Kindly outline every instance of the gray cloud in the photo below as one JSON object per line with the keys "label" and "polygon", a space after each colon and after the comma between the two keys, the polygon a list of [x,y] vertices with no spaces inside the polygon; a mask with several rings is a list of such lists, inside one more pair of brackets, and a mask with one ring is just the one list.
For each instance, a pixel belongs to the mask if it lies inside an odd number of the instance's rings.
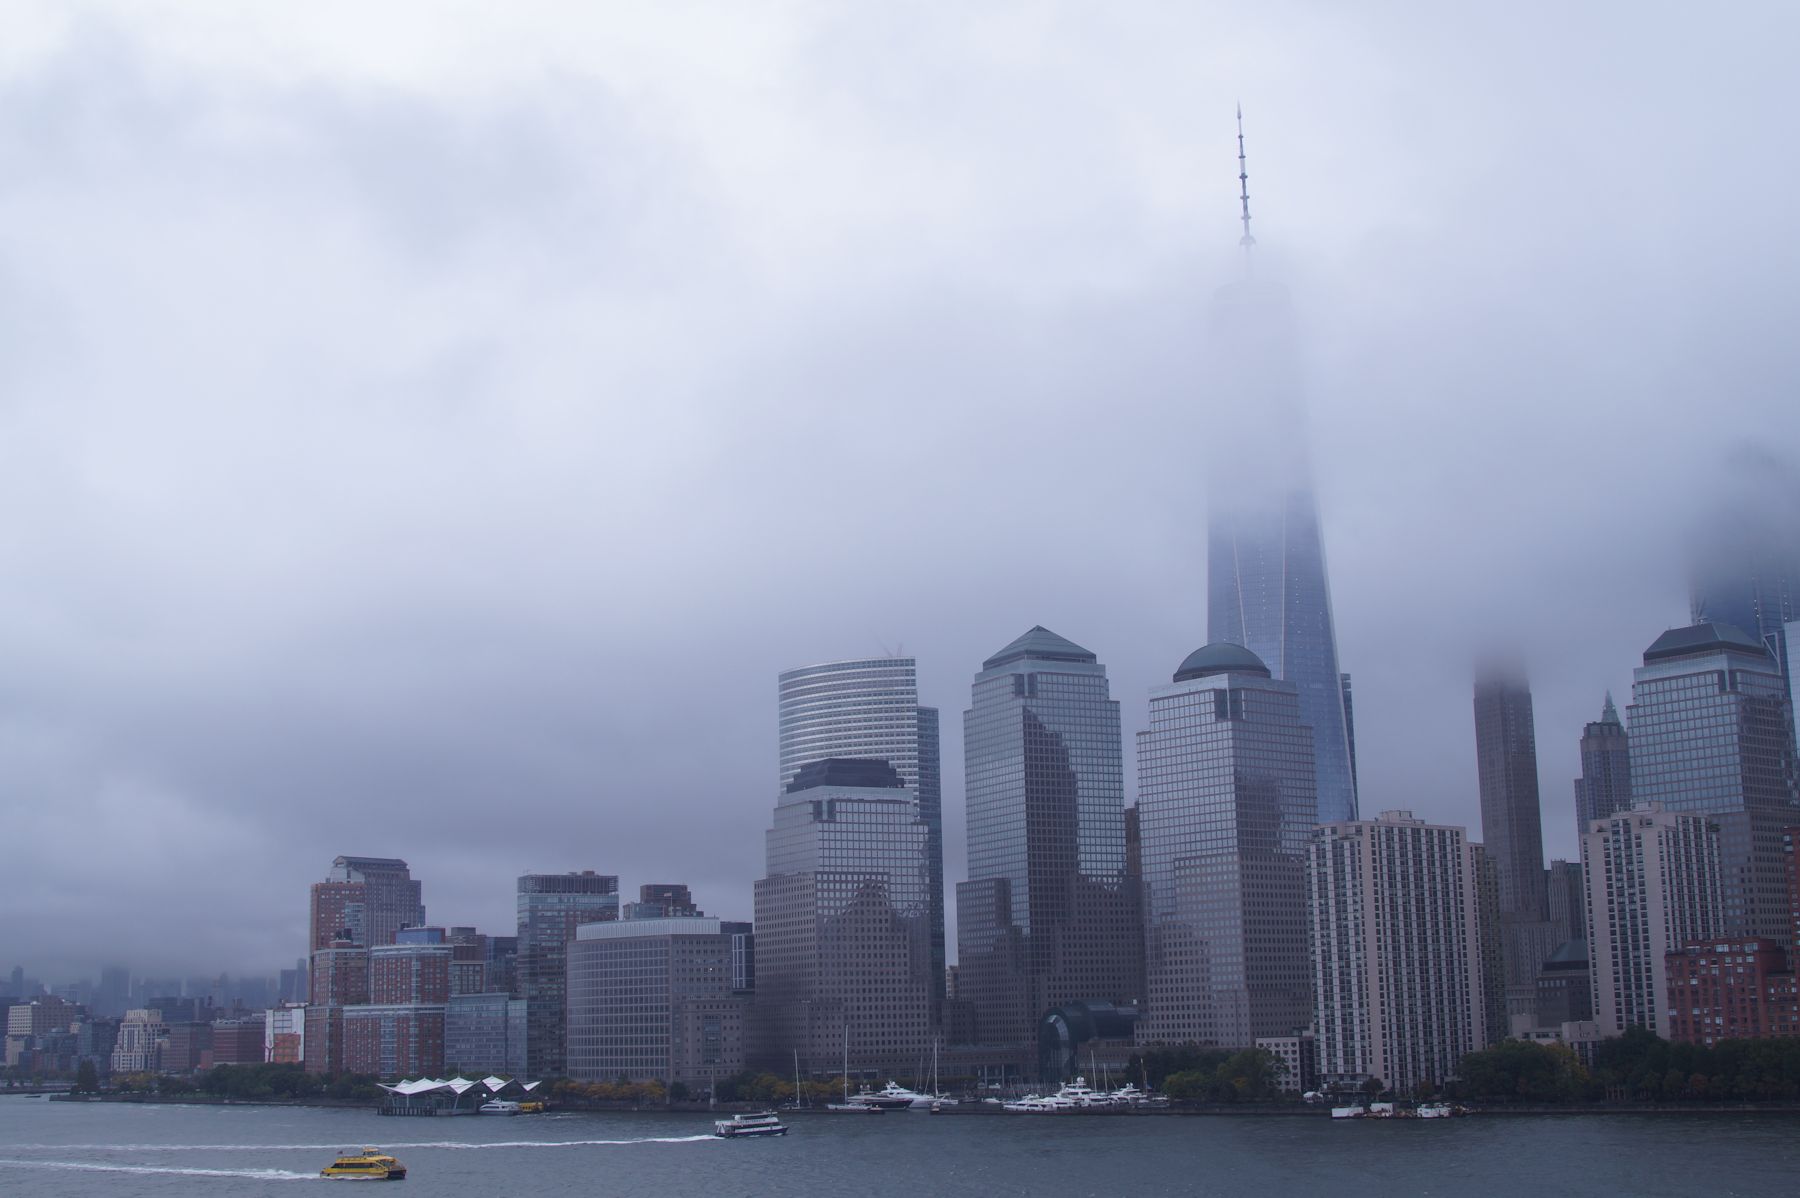
{"label": "gray cloud", "polygon": [[0,66],[0,558],[0,781],[13,853],[0,893],[10,953],[46,977],[125,959],[144,969],[271,969],[301,951],[305,888],[340,851],[411,860],[434,920],[506,926],[517,872],[578,867],[694,884],[709,909],[745,916],[775,784],[774,676],[781,667],[904,644],[944,717],[952,880],[961,873],[960,718],[981,657],[1040,621],[1100,653],[1132,730],[1144,724],[1145,692],[1204,637],[1204,464],[1231,404],[1202,332],[1214,290],[1237,269],[1230,106],[1245,100],[1260,253],[1294,293],[1343,665],[1354,673],[1363,804],[1474,824],[1471,661],[1487,645],[1518,645],[1535,682],[1548,851],[1571,853],[1575,738],[1659,630],[1684,619],[1686,526],[1723,489],[1731,446],[1796,444],[1791,166],[1785,160],[1793,15],[1773,4],[1742,14],[1754,37],[1675,12],[1537,7],[1473,14],[1409,5],[1086,9],[1004,4],[732,15],[584,16],[530,8],[486,27],[390,15],[363,27],[340,10],[235,22],[199,7],[155,25],[128,7],[40,18],[34,46]]}

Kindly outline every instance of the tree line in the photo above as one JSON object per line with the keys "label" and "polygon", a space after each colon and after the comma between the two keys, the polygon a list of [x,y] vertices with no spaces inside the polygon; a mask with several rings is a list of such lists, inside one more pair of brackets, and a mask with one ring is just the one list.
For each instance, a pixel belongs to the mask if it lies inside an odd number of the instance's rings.
{"label": "tree line", "polygon": [[1800,1100],[1800,1038],[1728,1040],[1710,1046],[1664,1040],[1646,1028],[1634,1027],[1621,1036],[1597,1043],[1590,1067],[1566,1046],[1510,1040],[1462,1058],[1457,1079],[1444,1086],[1450,1096],[1494,1102],[1555,1103],[1636,1102],[1755,1102]]}

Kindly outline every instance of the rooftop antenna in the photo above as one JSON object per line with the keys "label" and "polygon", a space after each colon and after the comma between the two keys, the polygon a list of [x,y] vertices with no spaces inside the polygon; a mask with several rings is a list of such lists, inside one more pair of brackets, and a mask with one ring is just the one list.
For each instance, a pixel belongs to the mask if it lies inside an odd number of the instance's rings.
{"label": "rooftop antenna", "polygon": [[1243,231],[1240,242],[1247,252],[1256,242],[1250,231],[1250,214],[1248,200],[1246,163],[1241,103],[1237,107],[1237,138],[1239,151],[1241,216]]}

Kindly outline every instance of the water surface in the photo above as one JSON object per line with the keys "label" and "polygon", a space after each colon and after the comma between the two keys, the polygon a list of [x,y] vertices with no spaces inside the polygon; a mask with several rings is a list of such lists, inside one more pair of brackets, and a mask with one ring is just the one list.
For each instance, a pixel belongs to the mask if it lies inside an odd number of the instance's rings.
{"label": "water surface", "polygon": [[374,1144],[397,1155],[410,1169],[402,1194],[655,1196],[876,1195],[887,1197],[1197,1195],[1328,1195],[1333,1198],[1625,1195],[1791,1195],[1800,1171],[1800,1115],[1498,1117],[1378,1123],[1287,1117],[955,1117],[896,1112],[876,1117],[799,1116],[786,1138],[717,1141],[705,1116],[625,1113],[556,1113],[542,1116],[402,1119],[337,1109],[54,1103],[34,1098],[0,1097],[0,1193],[60,1198],[95,1195],[291,1195],[322,1182],[317,1171],[340,1151]]}

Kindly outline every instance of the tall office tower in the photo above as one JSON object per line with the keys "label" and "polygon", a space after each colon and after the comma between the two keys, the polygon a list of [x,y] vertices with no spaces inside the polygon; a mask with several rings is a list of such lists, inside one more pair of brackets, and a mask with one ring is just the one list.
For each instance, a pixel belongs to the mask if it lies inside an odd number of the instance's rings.
{"label": "tall office tower", "polygon": [[406,862],[398,859],[340,856],[335,859],[325,882],[313,885],[310,897],[310,949],[315,950],[329,945],[348,929],[350,941],[369,947],[394,943],[397,932],[403,927],[425,924],[421,882],[412,879]]}
{"label": "tall office tower", "polygon": [[1585,883],[1580,862],[1556,859],[1550,862],[1547,871],[1549,920],[1556,930],[1559,946],[1571,940],[1579,941],[1585,938]]}
{"label": "tall office tower", "polygon": [[1722,899],[1721,837],[1718,827],[1703,815],[1672,811],[1655,802],[1593,822],[1581,843],[1587,890],[1587,931],[1594,1018],[1603,1036],[1615,1036],[1632,1026],[1646,1026],[1667,1039],[1671,1032],[1665,955],[1692,941],[1720,934],[1724,911]]}
{"label": "tall office tower", "polygon": [[566,983],[567,946],[575,939],[577,928],[583,924],[617,919],[619,908],[618,877],[586,871],[557,874],[526,874],[517,882],[517,987],[527,1003],[527,1072],[536,1079],[565,1075]]}
{"label": "tall office tower", "polygon": [[803,766],[780,795],[766,840],[766,876],[755,883],[756,991],[749,1049],[755,1065],[786,1074],[796,1050],[808,1072],[833,1073],[846,1061],[853,1070],[903,1071],[915,1068],[929,1046],[934,991],[927,901],[930,833],[911,791],[893,765],[881,760],[830,758]]}
{"label": "tall office tower", "polygon": [[93,998],[93,1014],[100,1016],[121,1017],[129,1005],[130,981],[129,969],[122,966],[113,965],[103,967]]}
{"label": "tall office tower", "polygon": [[805,765],[830,758],[882,760],[891,765],[913,792],[930,834],[929,931],[933,965],[933,1009],[944,1001],[945,951],[945,904],[939,716],[937,709],[918,705],[916,660],[907,656],[829,662],[785,671],[779,677],[779,726],[780,786],[786,788]]}
{"label": "tall office tower", "polygon": [[696,915],[638,918],[582,927],[569,951],[569,1077],[586,1081],[651,1081],[683,1085],[703,1097],[719,1080],[743,1071],[745,995],[733,990],[732,937],[720,919]]}
{"label": "tall office tower", "polygon": [[1358,812],[1347,677],[1340,673],[1318,509],[1303,428],[1304,402],[1297,364],[1300,358],[1291,301],[1282,285],[1257,273],[1250,229],[1241,122],[1239,149],[1245,271],[1242,279],[1218,293],[1210,335],[1221,374],[1214,391],[1224,399],[1209,419],[1208,442],[1217,448],[1208,464],[1209,490],[1207,639],[1246,646],[1279,678],[1297,685],[1301,721],[1314,736],[1318,818],[1324,823],[1356,819]]}
{"label": "tall office tower", "polygon": [[1500,915],[1498,869],[1493,857],[1479,844],[1470,844],[1476,880],[1478,924],[1483,931],[1481,946],[1482,1007],[1488,1044],[1492,1045],[1508,1037],[1510,1030],[1508,995],[1505,964],[1504,942],[1499,930],[1502,926]]}
{"label": "tall office tower", "polygon": [[1584,835],[1594,820],[1607,818],[1632,806],[1632,795],[1628,737],[1616,709],[1612,696],[1608,691],[1600,719],[1586,724],[1580,741],[1581,775],[1574,783],[1578,835]]}
{"label": "tall office tower", "polygon": [[1511,665],[1484,665],[1473,690],[1479,789],[1484,849],[1493,859],[1497,876],[1500,924],[1497,929],[1505,977],[1508,1025],[1489,1032],[1527,1031],[1536,1026],[1536,981],[1542,965],[1565,940],[1549,920],[1531,694],[1521,672]]}
{"label": "tall office tower", "polygon": [[1756,444],[1736,449],[1729,462],[1727,493],[1697,529],[1691,565],[1691,619],[1694,624],[1719,623],[1730,625],[1764,644],[1790,688],[1793,682],[1786,622],[1800,620],[1800,520],[1795,520],[1796,496],[1793,467]]}
{"label": "tall office tower", "polygon": [[1723,875],[1724,923],[1706,934],[1785,938],[1789,925],[1781,844],[1782,828],[1800,821],[1794,790],[1792,729],[1786,688],[1773,659],[1759,641],[1730,625],[1708,623],[1667,631],[1644,652],[1644,665],[1634,672],[1633,701],[1628,710],[1631,783],[1634,803],[1660,803],[1669,811],[1708,815],[1720,826]]}
{"label": "tall office tower", "polygon": [[972,686],[971,707],[963,715],[970,880],[958,884],[959,995],[969,1006],[974,1041],[992,1047],[1035,1045],[1039,1018],[1052,1008],[1073,1000],[1135,1002],[1142,940],[1136,898],[1127,883],[1120,719],[1104,670],[1093,653],[1041,627],[1033,627],[985,661]]}
{"label": "tall office tower", "polygon": [[1489,666],[1475,682],[1474,707],[1483,843],[1498,867],[1500,908],[1503,918],[1542,921],[1547,911],[1532,698],[1522,675]]}
{"label": "tall office tower", "polygon": [[1312,736],[1301,718],[1296,684],[1272,678],[1268,667],[1243,646],[1219,642],[1196,650],[1182,662],[1171,684],[1150,692],[1150,728],[1138,735],[1140,836],[1144,881],[1147,1009],[1139,1030],[1139,1041],[1249,1047],[1259,1038],[1288,1036],[1310,1024],[1312,1006],[1308,968],[1307,847],[1317,819]]}
{"label": "tall office tower", "polygon": [[1462,1057],[1488,1043],[1482,976],[1483,937],[1474,850],[1462,828],[1429,825],[1400,810],[1384,813],[1376,820],[1323,826],[1312,835],[1308,867],[1315,1021],[1320,1072],[1372,1075],[1402,1093],[1424,1082],[1441,1083],[1453,1074]]}

